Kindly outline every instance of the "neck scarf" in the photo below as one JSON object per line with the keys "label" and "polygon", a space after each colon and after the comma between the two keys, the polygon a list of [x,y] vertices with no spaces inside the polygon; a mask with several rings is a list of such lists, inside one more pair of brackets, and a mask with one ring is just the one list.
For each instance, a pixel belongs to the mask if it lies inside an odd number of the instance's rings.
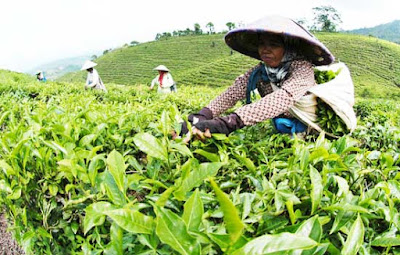
{"label": "neck scarf", "polygon": [[279,87],[280,87],[280,83],[288,76],[289,70],[290,67],[293,60],[297,59],[297,55],[294,51],[289,48],[285,51],[285,52],[280,65],[277,67],[270,67],[265,65],[265,68],[270,81],[277,85]]}
{"label": "neck scarf", "polygon": [[159,75],[159,80],[158,78],[160,89],[162,86],[162,82],[165,72],[161,72]]}

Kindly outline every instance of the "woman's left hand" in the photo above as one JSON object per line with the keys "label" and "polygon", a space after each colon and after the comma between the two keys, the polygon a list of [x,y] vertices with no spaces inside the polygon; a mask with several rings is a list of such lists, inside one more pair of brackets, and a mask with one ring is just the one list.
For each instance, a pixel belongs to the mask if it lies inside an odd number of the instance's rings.
{"label": "woman's left hand", "polygon": [[196,123],[191,127],[193,127],[192,132],[188,132],[188,133],[184,139],[184,142],[189,142],[192,136],[197,138],[201,140],[208,138],[210,138],[213,133],[219,133],[223,134],[228,135],[237,129],[244,127],[244,124],[236,113],[233,113],[229,115],[224,117],[217,117],[210,120],[206,120],[200,121]]}
{"label": "woman's left hand", "polygon": [[217,117],[210,120],[206,120],[198,122],[199,123],[194,124],[195,128],[196,128],[205,133],[208,129],[208,132],[213,133],[219,133],[223,134],[228,135],[237,129],[244,127],[244,125],[240,118],[236,113],[233,113],[229,115],[224,117]]}

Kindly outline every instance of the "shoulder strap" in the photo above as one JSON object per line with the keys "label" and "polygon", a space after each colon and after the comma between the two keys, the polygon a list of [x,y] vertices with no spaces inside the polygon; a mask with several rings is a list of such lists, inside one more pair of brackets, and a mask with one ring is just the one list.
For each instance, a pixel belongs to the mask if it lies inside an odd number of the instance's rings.
{"label": "shoulder strap", "polygon": [[250,75],[247,86],[246,95],[246,104],[250,104],[251,102],[251,93],[253,90],[253,97],[254,95],[254,91],[257,87],[257,83],[261,80],[267,82],[269,82],[269,79],[264,66],[262,63],[260,66],[253,70],[253,71]]}

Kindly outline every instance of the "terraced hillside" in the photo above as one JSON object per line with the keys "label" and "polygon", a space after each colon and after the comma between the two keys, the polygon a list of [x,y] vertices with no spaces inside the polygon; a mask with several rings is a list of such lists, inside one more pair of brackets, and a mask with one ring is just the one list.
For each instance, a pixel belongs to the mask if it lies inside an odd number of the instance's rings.
{"label": "terraced hillside", "polygon": [[[136,46],[117,49],[101,57],[97,60],[99,64],[97,69],[106,83],[110,82],[130,85],[140,83],[148,84],[156,74],[152,69],[162,63],[171,69],[174,78],[180,86],[192,85],[226,86],[232,83],[235,77],[254,65],[257,61],[232,51],[225,45],[222,34],[212,35],[177,37],[166,40],[144,43]],[[339,61],[346,62],[352,72],[357,93],[362,96],[385,97],[388,93],[400,95],[400,90],[396,89],[400,84],[400,46],[389,42],[364,36],[334,33],[321,33],[316,36],[326,44]],[[66,81],[83,81],[86,74],[82,72],[64,76],[61,80]],[[377,86],[381,89],[376,90]]]}
{"label": "terraced hillside", "polygon": [[400,77],[400,46],[394,43],[382,40],[376,38],[372,38],[360,35],[334,34],[324,33],[317,35],[333,53],[338,61],[344,62],[349,66],[356,87],[356,91],[360,94],[367,93],[375,93],[375,96],[380,96],[384,97],[387,93],[391,94],[393,93],[399,95]]}
{"label": "terraced hillside", "polygon": [[[105,82],[110,82],[124,84],[149,83],[157,73],[151,69],[160,64],[164,64],[171,70],[174,78],[178,83],[195,84],[205,84],[219,86],[230,84],[232,77],[241,73],[243,69],[243,60],[235,61],[238,57],[247,61],[247,66],[253,65],[256,61],[232,52],[224,43],[222,34],[218,34],[207,36],[193,36],[179,37],[166,40],[157,41],[141,44],[136,46],[117,49],[99,58],[97,62],[99,63],[97,69]],[[76,81],[86,76],[85,72],[79,72],[78,74],[68,75],[62,78],[63,81]],[[229,73],[235,63],[237,66],[233,76]],[[216,81],[223,82],[220,84],[211,84]]]}

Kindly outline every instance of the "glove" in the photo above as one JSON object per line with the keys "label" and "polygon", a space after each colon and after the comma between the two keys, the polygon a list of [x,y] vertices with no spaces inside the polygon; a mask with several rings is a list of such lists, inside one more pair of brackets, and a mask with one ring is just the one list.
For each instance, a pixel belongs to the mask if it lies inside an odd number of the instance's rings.
{"label": "glove", "polygon": [[229,115],[224,117],[218,117],[210,120],[206,120],[198,122],[199,123],[194,124],[195,127],[201,131],[204,132],[208,129],[209,129],[210,133],[220,133],[228,135],[230,133],[245,126],[241,119],[240,118],[236,113],[233,113]]}
{"label": "glove", "polygon": [[[201,109],[199,113],[195,114],[191,114],[188,116],[188,120],[191,124],[195,124],[201,121],[207,120],[211,120],[213,117],[212,111],[209,108],[205,107]],[[180,135],[186,134],[189,132],[186,121],[185,123],[183,121]]]}

